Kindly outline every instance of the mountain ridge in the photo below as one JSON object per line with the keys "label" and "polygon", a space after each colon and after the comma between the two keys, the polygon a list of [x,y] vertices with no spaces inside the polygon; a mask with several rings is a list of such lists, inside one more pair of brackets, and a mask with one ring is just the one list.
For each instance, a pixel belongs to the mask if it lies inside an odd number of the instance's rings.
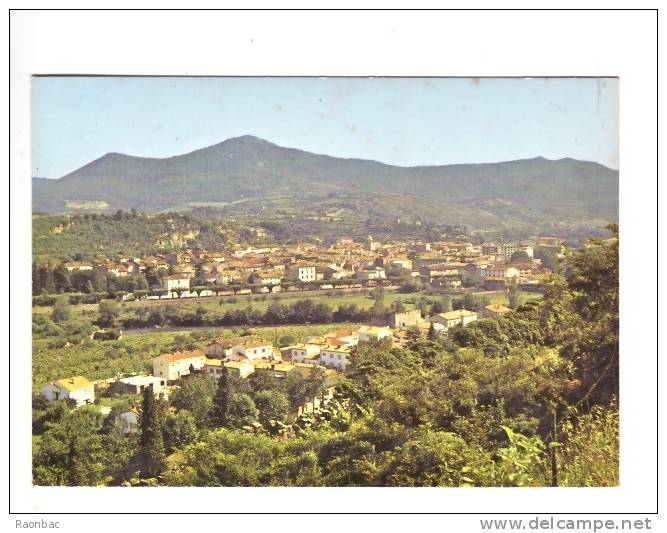
{"label": "mountain ridge", "polygon": [[447,204],[475,203],[494,198],[502,198],[537,208],[566,207],[586,215],[616,219],[618,206],[618,172],[599,163],[565,158],[550,160],[543,157],[488,163],[464,163],[444,165],[398,166],[368,159],[343,158],[280,146],[252,135],[244,135],[186,153],[162,158],[151,158],[111,152],[58,179],[33,179],[33,207],[34,211],[61,212],[68,209],[68,202],[105,202],[111,209],[135,207],[149,211],[158,211],[191,202],[229,202],[278,194],[291,194],[296,201],[315,194],[396,193],[434,198]]}

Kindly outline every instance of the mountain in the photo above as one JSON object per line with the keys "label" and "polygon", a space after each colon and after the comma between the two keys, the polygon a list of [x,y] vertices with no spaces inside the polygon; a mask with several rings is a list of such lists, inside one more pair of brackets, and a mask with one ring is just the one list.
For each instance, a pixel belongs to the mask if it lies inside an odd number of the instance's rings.
{"label": "mountain", "polygon": [[571,159],[548,160],[542,157],[497,163],[404,167],[393,166],[369,160],[337,158],[279,146],[254,136],[243,136],[182,155],[162,159],[137,157],[116,153],[110,153],[59,179],[33,178],[33,210],[41,212],[59,212],[84,209],[98,210],[136,207],[150,212],[203,204],[220,205],[264,197],[289,196],[295,201],[315,195],[397,194],[425,197],[447,204],[463,205],[498,215],[510,206],[512,210],[545,210],[557,217],[559,213],[610,220],[618,220],[618,171],[596,163]]}

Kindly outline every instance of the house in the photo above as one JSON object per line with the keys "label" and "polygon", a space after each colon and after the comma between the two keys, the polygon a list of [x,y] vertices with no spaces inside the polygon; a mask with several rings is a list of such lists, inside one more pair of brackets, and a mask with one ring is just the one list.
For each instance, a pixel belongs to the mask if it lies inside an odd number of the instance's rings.
{"label": "house", "polygon": [[275,355],[273,347],[270,342],[263,340],[251,340],[239,343],[233,346],[229,357],[233,360],[246,360],[269,359],[280,358]]}
{"label": "house", "polygon": [[270,372],[274,378],[284,378],[291,372],[295,370],[295,364],[277,361],[255,360],[250,363],[254,366],[255,371],[266,371]]}
{"label": "house", "polygon": [[476,312],[461,309],[459,310],[433,315],[429,320],[434,323],[441,324],[446,330],[452,327],[459,325],[464,326],[473,321],[477,320],[478,316]]}
{"label": "house", "polygon": [[175,291],[188,291],[190,287],[191,279],[188,274],[180,273],[182,274],[177,274],[166,276],[162,279],[163,288],[167,290],[169,294],[173,297],[177,297],[179,295]]}
{"label": "house", "polygon": [[316,281],[317,277],[317,267],[309,265],[300,265],[291,265],[286,268],[286,277],[290,279],[297,279],[302,282],[309,282]]}
{"label": "house", "polygon": [[355,276],[356,279],[367,281],[372,280],[381,280],[386,279],[386,274],[385,270],[379,267],[375,267],[377,268],[371,269],[363,270],[356,273]]}
{"label": "house", "polygon": [[334,368],[344,373],[351,363],[350,358],[351,346],[324,346],[321,350],[319,358],[320,364],[328,368]]}
{"label": "house", "polygon": [[155,376],[141,375],[120,379],[117,383],[117,387],[130,394],[141,394],[147,388],[152,388],[154,395],[161,397],[165,396],[167,383],[165,378]]}
{"label": "house", "polygon": [[298,344],[281,349],[281,353],[294,363],[309,364],[317,364],[321,348],[319,345],[311,344]]}
{"label": "house", "polygon": [[483,318],[495,316],[501,316],[511,311],[512,310],[500,304],[490,304],[492,305],[485,306],[482,310],[481,315]]}
{"label": "house", "polygon": [[435,287],[440,287],[450,289],[456,289],[461,287],[462,283],[461,277],[457,276],[443,276],[439,277],[431,278],[431,284]]}
{"label": "house", "polygon": [[238,271],[234,270],[223,270],[221,271],[217,271],[217,276],[215,282],[218,284],[231,284],[236,282],[241,281],[241,275]]}
{"label": "house", "polygon": [[493,279],[505,279],[516,278],[520,276],[520,270],[505,263],[498,263],[496,264],[490,263],[487,267],[480,270],[480,277],[483,281],[488,278]]}
{"label": "house", "polygon": [[411,260],[403,258],[399,258],[392,260],[389,264],[390,269],[403,270],[412,270],[413,264]]}
{"label": "house", "polygon": [[373,319],[373,325],[382,326],[387,326],[396,329],[406,328],[412,326],[417,326],[422,320],[421,312],[418,308],[413,310],[411,310],[400,312],[396,312],[380,317]]}
{"label": "house", "polygon": [[123,435],[128,435],[136,432],[138,427],[139,419],[139,411],[134,405],[126,411],[120,414],[119,417],[121,426],[121,430]]}
{"label": "house", "polygon": [[282,280],[282,273],[278,271],[274,270],[269,270],[265,271],[257,271],[252,273],[249,278],[249,282],[252,284],[265,285],[279,285]]}
{"label": "house", "polygon": [[353,346],[359,343],[359,337],[351,331],[347,330],[337,330],[321,336],[310,336],[306,338],[306,344],[320,347],[327,346]]}
{"label": "house", "polygon": [[420,268],[419,271],[424,277],[430,278],[445,277],[458,276],[465,265],[457,263],[448,264],[446,263],[437,263],[435,264],[427,265]]}
{"label": "house", "polygon": [[153,366],[153,375],[164,378],[169,382],[178,380],[182,377],[190,374],[190,366],[197,370],[203,369],[205,362],[205,356],[203,352],[199,350],[185,352],[179,352],[163,354],[154,358],[152,362]]}
{"label": "house", "polygon": [[230,357],[232,354],[232,348],[236,345],[246,342],[256,340],[261,340],[255,336],[243,336],[245,337],[222,338],[214,340],[206,347],[205,352],[207,357],[219,359],[224,359]]}
{"label": "house", "polygon": [[390,328],[386,326],[385,327],[371,326],[361,326],[355,333],[358,337],[360,342],[372,342],[379,341],[385,339],[393,339],[393,334]]}
{"label": "house", "polygon": [[94,391],[94,385],[87,378],[80,376],[74,376],[74,377],[62,379],[48,383],[41,389],[41,393],[48,401],[55,401],[65,399],[70,399],[75,401],[77,407],[89,403],[93,403],[95,398]]}
{"label": "house", "polygon": [[219,359],[205,359],[205,364],[204,368],[207,374],[217,379],[218,379],[222,376],[223,368],[227,368],[230,374],[240,378],[245,378],[255,371],[255,367],[250,362],[244,361],[223,361]]}
{"label": "house", "polygon": [[533,258],[533,248],[532,246],[515,243],[505,243],[501,245],[500,244],[498,252],[503,255],[505,259],[509,261],[514,253],[521,251],[526,253],[529,258]]}

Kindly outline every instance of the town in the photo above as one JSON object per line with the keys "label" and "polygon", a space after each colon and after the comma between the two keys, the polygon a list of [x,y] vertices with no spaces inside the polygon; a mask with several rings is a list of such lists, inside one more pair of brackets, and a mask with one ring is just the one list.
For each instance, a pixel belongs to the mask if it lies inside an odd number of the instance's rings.
{"label": "town", "polygon": [[304,245],[245,246],[222,252],[184,250],[140,257],[125,255],[34,265],[33,290],[36,305],[45,300],[38,298],[44,294],[70,292],[73,303],[94,299],[96,292],[107,292],[126,301],[275,293],[287,291],[333,290],[415,283],[422,285],[453,290],[474,286],[488,290],[506,289],[511,281],[526,290],[538,291],[542,280],[554,267],[564,250],[562,239],[554,236],[539,236],[529,243],[510,242],[473,244],[469,242],[393,242],[381,243],[368,236],[367,242],[362,243],[344,237],[328,246]]}
{"label": "town", "polygon": [[[521,290],[539,294],[550,271],[555,259],[563,257],[564,247],[561,239],[555,236],[539,236],[528,242],[483,243],[478,245],[463,241],[417,242],[378,242],[370,235],[366,242],[356,242],[351,238],[340,239],[328,246],[246,246],[215,253],[188,250],[138,257],[123,255],[86,261],[66,261],[51,267],[53,280],[59,290],[68,289],[78,302],[77,289],[91,287],[102,276],[111,287],[120,279],[124,289],[110,295],[123,302],[131,302],[299,292],[309,295],[330,291],[355,291],[373,288],[389,288],[412,291],[426,287],[444,294],[463,294],[474,289],[504,293]],[[510,313],[511,307],[490,302],[479,309],[431,309],[436,312],[422,314],[421,308],[407,309],[398,306],[353,329],[341,329],[306,337],[303,342],[276,346],[269,340],[256,335],[214,338],[204,349],[160,354],[152,360],[152,372],[90,380],[85,376],[63,377],[43,385],[40,392],[48,401],[69,400],[77,406],[95,403],[95,393],[140,394],[148,387],[160,398],[167,398],[188,375],[202,373],[217,379],[227,370],[237,379],[244,379],[259,370],[279,380],[294,372],[308,378],[319,366],[326,377],[326,395],[319,399],[320,391],[289,413],[288,421],[332,398],[339,375],[350,367],[352,350],[360,343],[381,343],[388,348],[405,345],[409,338],[440,336],[482,318]],[[131,408],[122,415],[126,432],[136,431],[137,409]],[[119,337],[106,330],[98,330],[90,337],[101,339]]]}

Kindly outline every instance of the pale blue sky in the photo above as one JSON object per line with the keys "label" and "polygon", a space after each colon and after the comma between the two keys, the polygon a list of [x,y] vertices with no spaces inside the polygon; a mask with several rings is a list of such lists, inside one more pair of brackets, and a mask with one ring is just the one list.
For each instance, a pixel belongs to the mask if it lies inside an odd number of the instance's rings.
{"label": "pale blue sky", "polygon": [[215,144],[231,137],[250,134],[284,146],[341,157],[356,157],[405,166],[441,164],[491,162],[542,156],[551,159],[566,157],[595,161],[618,169],[618,83],[616,79],[553,78],[549,79],[432,79],[268,78],[183,78],[49,77],[33,79],[33,176],[58,178],[111,151],[146,157],[169,157]]}

